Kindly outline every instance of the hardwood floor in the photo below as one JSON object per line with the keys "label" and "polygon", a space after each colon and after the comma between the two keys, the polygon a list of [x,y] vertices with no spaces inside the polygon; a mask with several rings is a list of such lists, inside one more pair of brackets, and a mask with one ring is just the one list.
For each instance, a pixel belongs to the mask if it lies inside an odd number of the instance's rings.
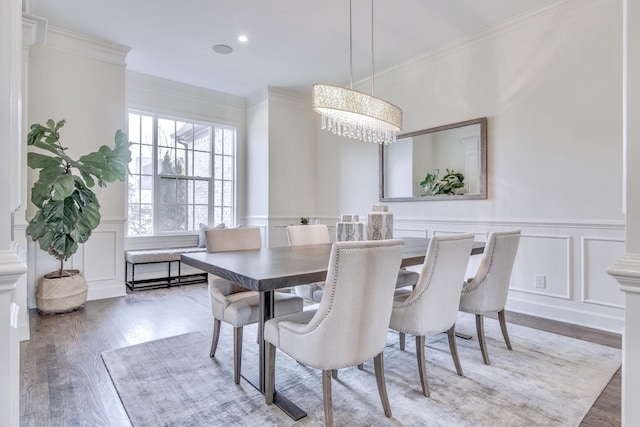
{"label": "hardwood floor", "polygon": [[[212,319],[209,307],[206,283],[175,288],[137,291],[124,297],[88,302],[84,309],[69,314],[42,316],[31,310],[31,340],[21,343],[21,426],[131,426],[101,359],[101,352],[130,345],[199,330],[212,331]],[[508,321],[617,348],[621,348],[621,339],[618,335],[514,313],[506,313]],[[620,371],[618,371],[581,424],[588,427],[621,426],[620,402],[621,390]]]}

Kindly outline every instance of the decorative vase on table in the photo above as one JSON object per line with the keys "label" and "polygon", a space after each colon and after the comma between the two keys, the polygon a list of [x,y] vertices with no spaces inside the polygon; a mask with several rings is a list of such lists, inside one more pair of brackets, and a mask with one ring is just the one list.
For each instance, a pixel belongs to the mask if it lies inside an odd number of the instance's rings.
{"label": "decorative vase on table", "polygon": [[388,205],[376,204],[372,206],[372,211],[368,213],[367,220],[367,234],[369,240],[384,240],[393,238],[393,214],[388,211]]}
{"label": "decorative vase on table", "polygon": [[342,215],[341,220],[336,225],[336,241],[360,241],[364,240],[364,224],[359,221],[359,215],[347,214],[349,215]]}

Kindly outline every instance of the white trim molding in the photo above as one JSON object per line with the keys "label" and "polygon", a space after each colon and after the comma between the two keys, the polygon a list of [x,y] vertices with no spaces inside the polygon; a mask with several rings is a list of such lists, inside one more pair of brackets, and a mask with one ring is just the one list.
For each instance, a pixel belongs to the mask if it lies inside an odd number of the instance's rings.
{"label": "white trim molding", "polygon": [[16,289],[16,283],[21,276],[27,271],[27,267],[21,260],[19,256],[14,251],[4,250],[0,252],[0,292],[10,292]]}
{"label": "white trim molding", "polygon": [[49,26],[46,38],[46,46],[50,48],[88,58],[118,65],[126,66],[126,57],[131,48],[119,44],[96,40],[84,35],[76,33],[60,28]]}
{"label": "white trim molding", "polygon": [[608,269],[608,273],[612,276],[619,282],[621,290],[628,293],[640,294],[640,254],[626,254],[617,260],[615,264]]}

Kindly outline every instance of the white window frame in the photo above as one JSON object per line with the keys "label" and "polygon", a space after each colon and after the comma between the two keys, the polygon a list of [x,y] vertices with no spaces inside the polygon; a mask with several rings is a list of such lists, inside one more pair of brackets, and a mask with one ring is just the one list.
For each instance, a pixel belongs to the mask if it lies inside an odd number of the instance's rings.
{"label": "white window frame", "polygon": [[[237,176],[238,130],[235,126],[209,122],[147,111],[135,108],[129,108],[127,114],[135,114],[152,118],[152,170],[153,191],[152,202],[152,232],[148,234],[129,234],[129,225],[126,226],[126,238],[140,238],[157,236],[188,235],[197,234],[199,224],[193,222],[191,230],[160,231],[159,228],[160,191],[159,191],[161,179],[165,177],[176,177],[172,175],[160,175],[159,170],[158,120],[163,119],[206,127],[210,129],[211,148],[209,162],[209,177],[203,177],[188,175],[177,177],[181,179],[205,181],[209,183],[207,216],[209,225],[213,225],[217,221],[214,214],[215,208],[230,209],[225,224],[229,228],[235,226],[235,222],[237,206],[236,194],[237,188]],[[215,141],[216,130],[233,132],[233,140],[231,144],[231,154],[227,153],[223,148],[221,153],[216,152]],[[231,166],[230,179],[226,179],[224,175],[220,178],[216,178],[214,167],[214,158],[217,154],[230,159]],[[230,182],[230,207],[224,203],[224,197],[220,196],[221,205],[215,205],[215,181]],[[129,181],[127,178],[126,207],[127,217],[129,214]],[[143,176],[140,170],[137,176]],[[137,202],[142,205],[141,201]]]}

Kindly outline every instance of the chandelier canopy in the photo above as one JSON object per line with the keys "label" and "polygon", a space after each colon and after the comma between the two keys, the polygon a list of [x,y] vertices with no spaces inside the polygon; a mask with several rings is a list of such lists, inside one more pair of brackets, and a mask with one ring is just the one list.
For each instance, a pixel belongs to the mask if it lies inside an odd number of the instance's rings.
{"label": "chandelier canopy", "polygon": [[313,109],[322,115],[321,124],[321,129],[329,130],[335,134],[365,141],[384,144],[396,141],[396,134],[401,130],[402,122],[402,109],[380,98],[374,96],[373,43],[373,0],[371,0],[371,53],[372,73],[371,80],[372,88],[370,95],[352,89],[352,43],[351,4],[350,0],[350,75],[351,85],[349,89],[327,84],[314,84],[313,89]]}

